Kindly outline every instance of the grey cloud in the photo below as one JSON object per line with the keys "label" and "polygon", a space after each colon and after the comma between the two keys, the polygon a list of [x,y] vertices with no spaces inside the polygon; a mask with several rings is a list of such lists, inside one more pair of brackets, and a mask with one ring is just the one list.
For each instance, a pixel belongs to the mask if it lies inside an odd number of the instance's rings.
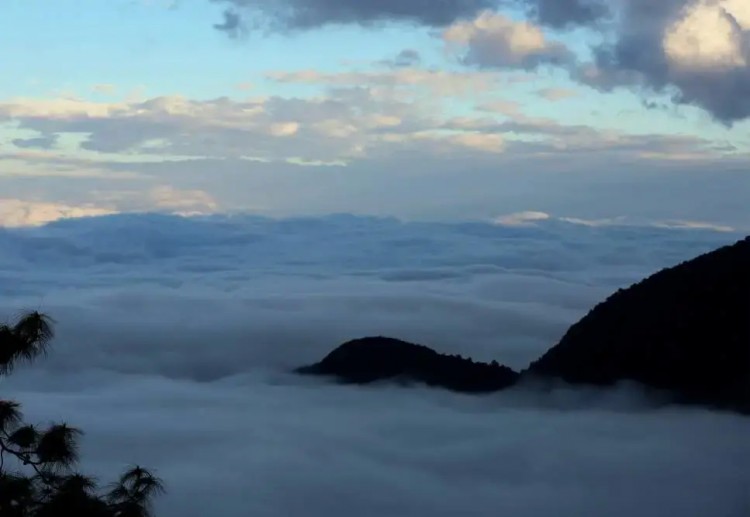
{"label": "grey cloud", "polygon": [[525,7],[533,20],[545,26],[554,28],[589,27],[607,36],[613,42],[595,49],[596,62],[574,65],[572,54],[562,47],[528,54],[522,59],[485,40],[475,42],[465,57],[465,63],[483,66],[519,66],[530,68],[542,63],[550,63],[569,68],[576,79],[598,89],[607,91],[619,87],[671,94],[674,103],[697,105],[723,123],[729,124],[750,117],[750,97],[746,93],[750,87],[750,39],[748,27],[739,27],[740,21],[726,9],[722,12],[736,32],[733,37],[741,40],[738,47],[746,62],[744,66],[726,67],[678,67],[666,54],[663,43],[665,32],[690,6],[698,5],[692,0],[635,0],[624,2],[609,0],[515,0],[508,2],[493,0],[449,0],[441,2],[422,0],[355,1],[351,0],[286,0],[272,2],[268,0],[212,0],[227,7],[223,21],[215,27],[236,37],[250,20],[253,25],[267,25],[274,29],[308,29],[333,24],[370,24],[392,21],[409,22],[429,26],[444,27],[461,20],[470,19],[484,10],[514,3]]}
{"label": "grey cloud", "polygon": [[420,64],[422,60],[420,53],[416,50],[410,49],[405,49],[398,54],[395,58],[391,60],[386,62],[386,64],[396,67],[412,67]]}
{"label": "grey cloud", "polygon": [[[80,171],[96,165],[102,173],[91,180],[49,176],[42,191],[37,177],[0,176],[0,192],[12,192],[14,196],[38,200],[39,196],[71,205],[91,203],[122,190],[137,191],[165,182],[182,189],[208,191],[224,209],[240,207],[275,216],[348,212],[426,219],[490,218],[499,214],[533,209],[575,218],[611,218],[623,215],[645,220],[679,219],[710,222],[749,230],[750,213],[746,198],[750,187],[746,154],[706,156],[675,160],[668,155],[700,152],[707,144],[698,140],[633,137],[603,144],[590,129],[554,125],[533,119],[476,127],[477,131],[515,131],[533,134],[543,131],[552,142],[510,142],[505,153],[489,155],[466,149],[444,154],[444,146],[417,143],[378,150],[377,155],[355,160],[347,167],[224,159],[169,160],[157,163],[81,163],[76,166]],[[148,179],[107,181],[107,174],[135,173]],[[43,171],[54,171],[60,164],[51,158],[36,165]],[[122,210],[143,209],[124,199],[114,206]]]}
{"label": "grey cloud", "polygon": [[555,102],[570,98],[578,97],[580,94],[580,92],[573,90],[561,88],[545,88],[537,91],[536,93],[542,98],[552,102]]}
{"label": "grey cloud", "polygon": [[[405,76],[408,84],[460,83],[477,84],[474,73],[459,78],[405,68],[373,74],[313,75],[307,79],[334,87],[325,97],[314,99],[271,98],[253,101],[158,99],[133,104],[106,117],[89,117],[77,111],[56,116],[39,116],[34,105],[15,107],[17,121],[23,128],[48,133],[73,131],[90,134],[85,144],[90,149],[164,155],[165,161],[144,164],[133,157],[126,163],[112,163],[107,155],[75,160],[53,153],[5,153],[0,159],[14,167],[21,163],[20,174],[0,175],[0,190],[20,199],[46,200],[71,206],[90,205],[121,210],[147,210],[150,198],[136,204],[136,191],[148,191],[166,183],[186,192],[203,191],[222,208],[247,207],[274,215],[304,214],[342,211],[424,218],[492,218],[500,206],[505,213],[535,209],[583,219],[638,215],[648,219],[685,219],[746,228],[750,219],[745,194],[750,187],[747,169],[748,153],[737,140],[737,150],[708,139],[651,134],[631,135],[598,131],[585,126],[525,115],[519,105],[483,102],[482,90],[469,97],[485,111],[477,116],[450,119],[430,102],[420,105],[421,91],[406,96],[373,95],[374,88],[348,86],[354,84],[388,85]],[[295,156],[312,161],[303,166],[283,160]],[[484,150],[500,141],[502,153]],[[257,154],[268,162],[239,159]],[[468,136],[463,143],[442,135]],[[362,146],[360,154],[346,154],[357,145]],[[328,161],[347,155],[346,164]],[[196,159],[176,159],[172,156],[190,156]]]}
{"label": "grey cloud", "polygon": [[43,228],[0,232],[0,269],[4,288],[0,315],[14,314],[21,307],[41,305],[57,319],[59,332],[48,358],[3,380],[4,395],[19,400],[32,423],[62,419],[85,430],[82,469],[108,480],[129,461],[155,468],[169,488],[154,512],[165,517],[199,517],[216,514],[218,504],[223,516],[404,517],[506,514],[523,517],[737,516],[746,514],[750,453],[747,418],[703,411],[651,407],[633,385],[607,391],[556,388],[545,394],[522,389],[485,397],[471,397],[418,388],[340,386],[287,374],[287,368],[319,357],[341,340],[364,333],[384,332],[423,342],[444,351],[524,364],[607,293],[652,271],[733,240],[729,235],[648,228],[601,228],[552,224],[513,229],[484,223],[407,223],[396,220],[339,216],[277,220],[246,216],[193,218],[133,215],[60,222]]}
{"label": "grey cloud", "polygon": [[545,25],[560,28],[575,25],[585,25],[596,22],[608,16],[610,12],[605,0],[526,0],[531,14],[536,20]]}
{"label": "grey cloud", "polygon": [[[711,55],[690,56],[689,42],[676,39],[670,50],[665,44],[667,33],[677,31],[675,24],[690,14],[690,9],[700,5],[713,6],[718,4],[702,4],[688,0],[668,0],[661,2],[646,0],[632,0],[625,5],[620,26],[616,28],[615,42],[595,49],[596,59],[593,66],[582,65],[574,74],[579,80],[601,90],[623,87],[667,93],[675,103],[694,105],[704,109],[719,121],[728,124],[750,117],[750,48],[750,27],[741,27],[737,18],[726,9],[715,8],[717,17],[722,17],[726,23],[721,27],[699,26],[700,19],[696,16],[690,29],[693,42],[703,38],[725,38],[725,46],[737,45],[732,52],[737,54],[736,62],[730,65],[726,63],[730,56],[723,57],[714,50]],[[684,53],[684,57],[671,55],[669,51]],[[723,47],[723,52],[729,52],[729,48]],[[695,33],[696,28],[704,32]]]}
{"label": "grey cloud", "polygon": [[236,12],[228,9],[223,12],[223,21],[214,25],[215,29],[226,33],[232,37],[236,37],[243,33],[243,24],[241,16]]}
{"label": "grey cloud", "polygon": [[[452,353],[462,353],[486,360],[498,358],[520,369],[554,342],[569,324],[610,291],[668,264],[733,238],[716,232],[685,232],[629,226],[602,232],[582,226],[553,221],[526,229],[482,223],[405,223],[392,219],[345,216],[275,220],[249,216],[184,218],[159,215],[123,215],[100,218],[62,221],[45,228],[0,232],[0,243],[6,251],[1,260],[6,296],[22,300],[41,295],[60,323],[61,348],[41,368],[75,370],[80,353],[92,359],[94,368],[205,381],[245,373],[256,368],[289,368],[323,355],[332,345],[358,335],[385,333],[434,344]],[[226,363],[213,347],[204,347],[220,325],[218,318],[227,319],[222,328],[223,349],[235,359]],[[176,339],[173,334],[191,311],[190,330]],[[107,339],[113,326],[121,329],[116,340]],[[67,285],[76,285],[79,295],[69,291]],[[671,246],[658,244],[664,238]]]}
{"label": "grey cloud", "polygon": [[[100,152],[134,151],[187,156],[236,157],[248,155],[273,159],[294,158],[332,160],[350,152],[351,148],[369,137],[378,123],[375,116],[387,116],[407,119],[406,127],[413,123],[421,126],[425,124],[417,108],[396,100],[376,99],[367,88],[342,88],[334,91],[324,100],[273,97],[262,101],[237,102],[222,98],[205,101],[195,101],[174,97],[163,97],[132,104],[125,110],[106,117],[91,117],[82,111],[55,118],[20,114],[15,117],[24,128],[45,132],[84,132],[90,136],[80,145],[83,149]],[[147,147],[154,142],[159,142],[155,147]]]}
{"label": "grey cloud", "polygon": [[471,43],[468,51],[462,58],[463,64],[474,65],[489,68],[515,67],[527,69],[532,69],[544,64],[561,65],[571,61],[573,55],[562,45],[552,45],[546,48],[520,55],[516,54],[506,45],[487,39],[481,39]]}
{"label": "grey cloud", "polygon": [[563,65],[574,61],[574,55],[564,44],[550,40],[541,28],[530,23],[517,21],[500,14],[485,12],[474,20],[457,22],[448,27],[443,33],[443,38],[448,46],[458,47],[461,61],[468,64],[492,68],[514,67],[531,69],[543,64]]}
{"label": "grey cloud", "polygon": [[157,502],[156,514],[168,517],[201,517],[214,514],[219,503],[223,517],[283,517],[294,515],[329,517],[398,515],[405,517],[506,514],[522,517],[542,517],[552,514],[562,517],[632,516],[661,517],[666,513],[690,517],[717,515],[741,517],[746,509],[747,424],[737,416],[674,410],[653,411],[640,401],[637,391],[626,388],[606,394],[559,389],[548,393],[546,406],[532,395],[513,393],[477,400],[418,389],[408,391],[385,387],[366,389],[300,383],[289,376],[253,374],[215,383],[177,381],[155,377],[100,375],[88,371],[68,376],[28,376],[28,386],[5,388],[25,402],[25,414],[32,419],[43,419],[52,414],[71,420],[87,431],[82,452],[86,467],[103,477],[114,475],[126,460],[154,466],[170,490]]}
{"label": "grey cloud", "polygon": [[47,134],[44,134],[38,137],[22,139],[22,138],[12,140],[12,142],[16,147],[23,148],[51,149],[56,146],[58,139],[58,135],[54,133]]}
{"label": "grey cloud", "polygon": [[[737,14],[742,3],[702,2],[695,0],[629,0],[623,3],[612,0],[525,0],[530,15],[541,24],[557,28],[588,27],[606,36],[609,42],[594,48],[594,63],[566,63],[574,78],[599,90],[608,91],[621,87],[647,94],[656,93],[669,95],[673,103],[693,105],[703,109],[719,121],[728,125],[750,117],[750,41],[750,24],[747,13]],[[675,39],[672,48],[683,53],[682,63],[666,49],[665,42],[668,31],[674,31],[676,23],[688,16],[697,5],[713,9],[716,16],[725,19],[723,26],[709,25],[714,20],[706,20],[704,27],[696,16],[691,27],[684,29],[685,38]],[[736,58],[730,66],[717,55],[716,37],[725,39],[722,51],[728,53],[727,45],[735,45]],[[714,63],[710,62],[710,54],[701,56],[702,63],[697,63],[691,45],[712,49]],[[712,39],[706,45],[700,39]]]}
{"label": "grey cloud", "polygon": [[218,24],[216,28],[234,33],[243,19],[265,17],[272,26],[283,29],[307,29],[320,27],[330,24],[370,24],[382,22],[407,22],[435,26],[443,26],[461,18],[471,17],[484,9],[496,7],[498,0],[299,0],[211,0],[229,7],[224,16],[224,23]]}

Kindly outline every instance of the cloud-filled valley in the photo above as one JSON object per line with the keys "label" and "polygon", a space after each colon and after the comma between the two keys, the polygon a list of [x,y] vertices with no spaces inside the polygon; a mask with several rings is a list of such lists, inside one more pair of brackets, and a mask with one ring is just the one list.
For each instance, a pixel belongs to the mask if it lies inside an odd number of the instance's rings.
{"label": "cloud-filled valley", "polygon": [[560,387],[547,396],[519,389],[476,398],[435,390],[387,386],[345,387],[291,375],[289,369],[315,360],[346,339],[381,333],[427,344],[440,351],[499,361],[521,369],[560,338],[565,329],[611,292],[663,268],[736,240],[738,233],[701,229],[585,224],[524,214],[489,223],[423,223],[345,215],[277,220],[243,215],[187,218],[144,213],[64,220],[40,227],[0,230],[0,313],[9,318],[23,308],[40,308],[56,318],[58,334],[48,357],[2,381],[32,420],[63,419],[84,429],[84,467],[108,478],[130,461],[154,467],[170,489],[158,504],[159,516],[238,515],[486,515],[488,511],[525,516],[580,516],[745,515],[750,507],[748,496],[750,448],[748,418],[702,410],[651,406],[633,385],[603,392]]}
{"label": "cloud-filled valley", "polygon": [[[0,76],[0,293],[0,515],[7,509],[7,443],[31,443],[28,429],[11,438],[16,398],[31,422],[65,421],[84,430],[81,471],[108,483],[133,462],[154,469],[168,487],[154,509],[157,517],[320,517],[379,516],[746,517],[750,514],[750,419],[705,408],[675,406],[630,382],[605,390],[566,386],[549,375],[575,380],[638,379],[690,402],[745,403],[744,334],[733,330],[743,316],[747,243],[629,290],[616,292],[660,270],[736,241],[750,230],[750,0],[21,0],[1,2],[0,32],[7,55]],[[334,355],[328,366],[301,370],[345,379],[398,377],[448,387],[512,387],[474,397],[418,385],[345,386],[291,372]],[[46,337],[37,309],[52,316],[56,333],[50,350],[31,364],[12,364]],[[398,338],[353,341],[370,335]]]}

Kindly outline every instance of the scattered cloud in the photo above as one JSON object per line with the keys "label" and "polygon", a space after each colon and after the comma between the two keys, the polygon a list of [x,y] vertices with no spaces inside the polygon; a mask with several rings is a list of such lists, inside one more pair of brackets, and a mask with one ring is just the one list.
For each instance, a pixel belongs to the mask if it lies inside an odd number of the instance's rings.
{"label": "scattered cloud", "polygon": [[128,190],[118,190],[92,193],[98,200],[106,202],[112,206],[116,206],[120,211],[137,212],[160,212],[188,216],[209,214],[219,211],[219,203],[207,192],[195,189],[189,190],[179,189],[169,185],[158,185],[148,189]]}
{"label": "scattered cloud", "polygon": [[[670,95],[673,103],[694,105],[705,110],[727,126],[750,117],[750,101],[745,93],[750,87],[750,9],[744,0],[664,0],[655,7],[652,0],[514,0],[505,3],[494,0],[447,0],[436,5],[417,0],[400,0],[355,2],[351,0],[285,0],[281,2],[238,0],[213,0],[226,6],[225,20],[216,27],[236,36],[250,23],[276,30],[312,29],[331,24],[357,24],[369,26],[382,23],[405,22],[436,28],[449,40],[465,64],[474,66],[534,68],[542,64],[554,65],[568,71],[575,80],[604,92],[619,88],[628,88],[645,96]],[[578,28],[586,29],[576,33],[579,43],[575,52],[562,43]],[[520,8],[528,14],[528,20],[513,20],[507,14]],[[550,38],[552,32],[562,36],[560,43]]]}
{"label": "scattered cloud", "polygon": [[0,121],[10,121],[21,118],[37,119],[65,119],[72,116],[77,116],[95,118],[102,118],[115,115],[127,110],[128,103],[98,102],[71,97],[57,97],[55,98],[14,98],[0,101]]}
{"label": "scattered cloud", "polygon": [[555,102],[564,100],[566,99],[578,97],[580,93],[574,90],[561,88],[545,88],[537,91],[537,94],[541,97],[549,101]]}
{"label": "scattered cloud", "polygon": [[146,194],[152,203],[149,208],[153,207],[159,209],[182,215],[189,215],[202,214],[216,212],[219,206],[216,200],[206,192],[198,190],[180,190],[168,185],[164,185],[153,188]]}
{"label": "scattered cloud", "polygon": [[[388,93],[394,89],[406,93],[420,93],[423,97],[425,91],[432,96],[451,96],[486,94],[491,93],[505,83],[506,78],[493,72],[456,71],[411,67],[385,71],[358,71],[330,73],[314,70],[277,71],[268,73],[268,78],[279,83],[322,85],[337,87],[386,88],[375,92]],[[418,88],[422,90],[414,92]]]}
{"label": "scattered cloud", "polygon": [[703,108],[720,121],[729,124],[750,117],[750,101],[745,93],[750,87],[750,5],[740,0],[672,0],[661,2],[655,7],[651,0],[634,0],[620,5],[618,20],[608,41],[596,48],[596,63],[582,67],[576,76],[585,83],[604,90],[620,86],[647,89],[670,94],[675,103],[691,104]]}
{"label": "scattered cloud", "polygon": [[213,26],[218,30],[223,31],[235,37],[245,24],[264,25],[276,30],[312,29],[335,24],[355,24],[368,25],[390,22],[400,22],[422,24],[432,26],[444,26],[458,19],[472,16],[484,9],[492,7],[496,4],[496,0],[443,0],[437,3],[420,0],[228,0],[211,0],[226,7],[223,21]]}
{"label": "scattered cloud", "polygon": [[320,84],[325,94],[308,98],[262,97],[239,100],[224,98],[198,101],[179,96],[157,97],[138,102],[102,103],[37,100],[29,99],[0,104],[0,118],[17,123],[20,128],[50,135],[70,134],[83,135],[78,145],[81,151],[106,155],[150,155],[168,157],[223,158],[256,159],[274,161],[345,162],[365,156],[384,155],[387,149],[402,149],[404,145],[423,145],[424,150],[440,148],[444,151],[471,149],[495,153],[502,147],[503,136],[456,131],[448,135],[441,132],[440,117],[451,96],[462,95],[475,91],[490,95],[493,78],[484,74],[456,74],[418,70],[397,69],[390,72],[326,74],[315,72],[277,73],[271,76],[280,83]]}
{"label": "scattered cloud", "polygon": [[492,220],[494,224],[507,227],[542,227],[546,224],[560,222],[594,228],[616,227],[620,228],[629,227],[635,227],[642,228],[646,227],[687,230],[708,230],[716,232],[733,233],[739,231],[731,226],[698,221],[648,221],[634,217],[620,216],[607,218],[589,219],[577,217],[553,216],[545,212],[535,211],[522,211],[497,217]]}
{"label": "scattered cloud", "polygon": [[[626,217],[620,216],[621,217],[597,219],[588,219],[569,217],[561,217],[560,220],[566,222],[573,224],[579,224],[585,226],[592,227],[621,226],[628,224]],[[655,226],[660,226],[657,222]]]}
{"label": "scattered cloud", "polygon": [[[378,158],[403,151],[405,145],[420,152],[461,153],[467,149],[492,153],[509,151],[516,153],[606,151],[673,159],[713,159],[730,153],[741,154],[736,147],[717,146],[715,142],[696,136],[672,136],[646,133],[636,134],[561,122],[552,118],[526,115],[520,103],[502,100],[496,88],[502,88],[503,78],[494,73],[443,72],[414,68],[399,68],[386,71],[326,73],[311,70],[269,73],[269,79],[281,84],[314,85],[321,93],[304,97],[254,97],[238,100],[225,97],[196,101],[182,96],[164,96],[129,102],[102,102],[44,99],[28,99],[0,102],[0,119],[43,136],[36,138],[15,139],[18,149],[4,152],[3,160],[33,158],[20,147],[43,148],[66,136],[67,151],[136,161],[138,156],[150,159],[243,159],[341,164],[369,158]],[[456,103],[471,100],[477,109],[460,116],[450,115]],[[560,99],[567,92],[552,90],[543,94]]]}
{"label": "scattered cloud", "polygon": [[383,63],[388,66],[396,68],[407,67],[415,67],[421,64],[422,58],[419,51],[412,49],[404,49],[391,59],[384,60]]}
{"label": "scattered cloud", "polygon": [[564,28],[576,25],[585,25],[595,23],[606,17],[610,14],[610,3],[606,0],[520,0],[527,8],[530,15],[542,24],[557,28]]}
{"label": "scattered cloud", "polygon": [[655,226],[664,228],[681,229],[707,229],[719,232],[732,232],[736,230],[730,226],[713,224],[704,222],[694,221],[667,221],[663,222],[659,222],[655,223]]}
{"label": "scattered cloud", "polygon": [[98,84],[94,85],[91,89],[93,93],[104,95],[113,95],[117,93],[118,89],[116,85],[112,84],[102,83],[104,84]]}
{"label": "scattered cloud", "polygon": [[56,146],[58,139],[58,135],[54,134],[44,134],[40,136],[32,138],[20,138],[12,140],[13,145],[19,148],[44,149],[51,149]]}
{"label": "scattered cloud", "polygon": [[232,38],[237,38],[245,33],[245,28],[243,25],[242,17],[234,10],[227,9],[222,13],[223,20],[219,23],[214,24],[214,29],[224,32]]}
{"label": "scattered cloud", "polygon": [[99,216],[114,213],[111,209],[88,205],[78,206],[71,206],[63,204],[22,200],[18,199],[0,198],[0,227],[16,227],[37,226],[61,219]]}
{"label": "scattered cloud", "polygon": [[[74,206],[104,206],[118,211],[165,210],[153,196],[128,194],[169,185],[193,200],[175,211],[210,213],[242,206],[275,215],[322,213],[334,211],[396,215],[408,218],[489,218],[499,212],[521,212],[531,206],[540,211],[588,221],[638,215],[650,220],[693,220],[740,228],[746,227],[748,205],[740,200],[750,178],[742,173],[750,159],[738,133],[725,143],[699,130],[679,134],[617,129],[616,118],[603,116],[597,127],[564,119],[564,110],[518,102],[507,90],[522,87],[529,95],[564,96],[564,91],[539,92],[540,83],[514,83],[528,73],[492,69],[451,71],[418,67],[382,67],[326,72],[315,70],[280,70],[268,73],[263,82],[279,93],[272,96],[221,97],[198,100],[179,95],[94,101],[75,98],[19,98],[0,101],[0,118],[6,141],[1,154],[0,189],[16,198]],[[27,147],[57,141],[53,148]]]}
{"label": "scattered cloud", "polygon": [[93,190],[88,193],[88,198],[92,201],[73,204],[25,199],[0,198],[0,227],[16,227],[37,226],[64,219],[109,215],[124,212],[155,212],[188,216],[211,214],[220,211],[220,204],[209,194],[200,190],[185,190],[176,188],[170,185],[158,185],[153,187],[130,190],[107,190],[101,191]]}
{"label": "scattered cloud", "polygon": [[542,64],[552,63],[560,65],[572,60],[573,54],[561,43],[550,41],[541,28],[524,21],[515,21],[503,15],[484,10],[477,18],[470,21],[459,21],[446,28],[442,37],[449,47],[456,47],[463,63],[485,67],[510,67],[533,68]]}
{"label": "scattered cloud", "polygon": [[525,211],[505,215],[498,217],[494,220],[495,224],[514,227],[517,226],[527,226],[532,225],[540,221],[544,221],[549,220],[551,216],[545,212],[535,211]]}

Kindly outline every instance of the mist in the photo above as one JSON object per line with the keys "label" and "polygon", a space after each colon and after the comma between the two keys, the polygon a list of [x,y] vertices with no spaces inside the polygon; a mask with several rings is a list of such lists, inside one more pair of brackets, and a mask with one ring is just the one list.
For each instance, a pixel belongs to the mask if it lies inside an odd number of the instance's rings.
{"label": "mist", "polygon": [[523,227],[475,223],[417,223],[352,216],[275,220],[245,216],[188,218],[130,214],[63,221],[37,228],[0,230],[0,314],[9,319],[24,309],[39,309],[55,318],[58,332],[49,356],[0,380],[7,395],[19,401],[30,421],[63,420],[83,429],[82,467],[108,481],[127,464],[138,463],[152,468],[167,482],[168,494],[157,501],[158,516],[381,516],[501,515],[530,516],[743,516],[750,513],[750,420],[732,414],[656,405],[631,384],[604,391],[559,387],[547,395],[523,387],[487,396],[466,396],[435,389],[382,385],[351,387],[293,375],[291,369],[318,359],[345,340],[368,335],[389,335],[428,345],[438,350],[522,368],[557,341],[567,328],[610,293],[654,272],[735,240],[734,233],[642,227],[593,227],[550,220]]}

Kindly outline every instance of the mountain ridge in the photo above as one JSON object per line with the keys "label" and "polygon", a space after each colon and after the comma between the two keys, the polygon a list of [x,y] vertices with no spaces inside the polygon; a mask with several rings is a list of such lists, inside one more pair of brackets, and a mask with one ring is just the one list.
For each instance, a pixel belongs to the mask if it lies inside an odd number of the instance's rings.
{"label": "mountain ridge", "polygon": [[462,392],[493,392],[508,388],[526,379],[545,380],[559,379],[571,384],[610,386],[622,381],[635,381],[647,387],[673,394],[676,402],[703,405],[750,413],[750,241],[748,237],[660,271],[610,295],[569,328],[558,343],[519,373],[497,363],[477,363],[469,358],[440,354],[428,347],[380,336],[347,341],[317,363],[297,369],[299,373],[332,376],[343,382],[362,384],[387,379],[422,383]]}
{"label": "mountain ridge", "polygon": [[460,392],[477,393],[498,391],[509,387],[517,382],[519,373],[495,362],[489,363],[475,362],[469,358],[440,354],[429,347],[383,336],[373,336],[349,341],[339,346],[318,363],[296,369],[297,373],[334,376],[341,382],[356,384],[365,384],[381,380],[396,380],[402,382],[418,381],[431,386],[438,386]]}

